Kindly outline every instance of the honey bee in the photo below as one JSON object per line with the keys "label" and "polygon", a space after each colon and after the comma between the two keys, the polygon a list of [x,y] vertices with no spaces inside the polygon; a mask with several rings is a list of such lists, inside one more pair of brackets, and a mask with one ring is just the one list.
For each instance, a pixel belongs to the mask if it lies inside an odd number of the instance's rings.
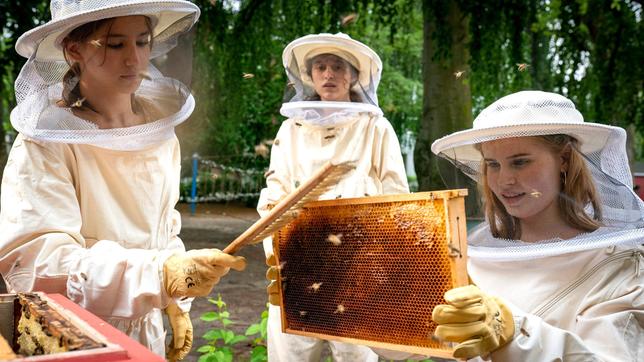
{"label": "honey bee", "polygon": [[151,80],[152,79],[148,73],[144,71],[142,71],[137,74],[142,78],[147,80]]}
{"label": "honey bee", "polygon": [[465,73],[464,69],[463,71],[458,71],[453,73],[456,78],[457,79],[458,79]]}
{"label": "honey bee", "polygon": [[342,235],[343,234],[329,234],[327,238],[327,241],[331,242],[334,246],[338,246],[342,244],[342,239],[341,241]]}
{"label": "honey bee", "polygon": [[245,79],[249,79],[254,78],[255,75],[251,73],[243,73],[243,78]]}
{"label": "honey bee", "polygon": [[517,63],[517,69],[521,72],[526,71],[530,65],[526,63]]}
{"label": "honey bee", "polygon": [[87,98],[83,97],[74,102],[71,106],[73,108],[78,108],[82,107],[83,104],[86,99]]}
{"label": "honey bee", "polygon": [[343,17],[341,21],[341,26],[347,26],[354,22],[357,18],[357,14],[356,13],[352,13]]}
{"label": "honey bee", "polygon": [[313,290],[313,292],[317,292],[323,283],[321,282],[319,283],[314,283],[310,286],[308,288]]}

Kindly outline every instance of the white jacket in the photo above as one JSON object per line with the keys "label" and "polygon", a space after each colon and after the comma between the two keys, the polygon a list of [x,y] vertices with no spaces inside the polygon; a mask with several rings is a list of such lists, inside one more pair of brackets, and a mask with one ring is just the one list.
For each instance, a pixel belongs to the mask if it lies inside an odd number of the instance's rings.
{"label": "white jacket", "polygon": [[0,269],[10,292],[37,291],[63,294],[84,308],[108,321],[159,354],[163,354],[165,333],[160,311],[170,302],[162,283],[163,263],[174,251],[185,249],[178,235],[180,228],[180,215],[174,208],[179,196],[180,157],[177,137],[141,151],[116,151],[91,146],[33,141],[19,135],[11,150],[2,181],[0,225]]}
{"label": "white jacket", "polygon": [[[356,169],[344,178],[331,190],[320,198],[324,199],[360,197],[385,194],[408,193],[409,189],[398,139],[392,126],[385,118],[362,113],[357,115],[351,120],[335,126],[318,126],[295,119],[288,119],[282,123],[272,146],[270,165],[266,181],[267,187],[262,190],[257,209],[260,215],[265,215],[280,199],[294,190],[301,183],[305,181],[329,160],[356,162]],[[264,247],[267,254],[273,251],[270,242],[265,242]]]}
{"label": "white jacket", "polygon": [[500,297],[510,305],[514,316],[516,329],[515,338],[507,345],[490,354],[491,361],[644,361],[644,247],[614,246],[603,248],[519,261],[493,262],[469,258],[468,271],[473,282],[486,293]]}

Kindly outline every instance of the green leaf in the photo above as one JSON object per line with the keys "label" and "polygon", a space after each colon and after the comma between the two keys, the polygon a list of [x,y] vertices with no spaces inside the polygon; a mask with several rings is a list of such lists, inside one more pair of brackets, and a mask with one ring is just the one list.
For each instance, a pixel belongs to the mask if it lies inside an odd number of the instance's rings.
{"label": "green leaf", "polygon": [[233,339],[235,335],[234,332],[230,331],[224,331],[223,334],[224,343],[227,344],[229,344]]}
{"label": "green leaf", "polygon": [[267,351],[265,346],[256,346],[252,349],[251,354],[251,362],[267,362],[268,360],[267,355]]}
{"label": "green leaf", "polygon": [[214,341],[213,342],[223,338],[221,330],[210,330],[206,332],[202,337],[203,338],[210,341]]}
{"label": "green leaf", "polygon": [[225,327],[231,324],[232,322],[232,321],[228,319],[225,319],[221,320],[222,325]]}
{"label": "green leaf", "polygon": [[235,335],[233,339],[227,344],[232,345],[234,345],[241,342],[247,341],[247,339],[245,336],[241,335]]}
{"label": "green leaf", "polygon": [[214,351],[215,347],[210,345],[203,345],[197,349],[197,352],[202,353],[209,353]]}
{"label": "green leaf", "polygon": [[220,315],[223,318],[228,318],[230,317],[230,313],[227,311],[223,311],[225,312],[221,312]]}
{"label": "green leaf", "polygon": [[217,319],[217,313],[212,311],[208,312],[207,312],[201,315],[200,319],[204,321],[208,322],[215,321],[213,320]]}
{"label": "green leaf", "polygon": [[261,328],[260,324],[253,324],[249,326],[245,333],[246,336],[249,336],[257,334],[261,332]]}

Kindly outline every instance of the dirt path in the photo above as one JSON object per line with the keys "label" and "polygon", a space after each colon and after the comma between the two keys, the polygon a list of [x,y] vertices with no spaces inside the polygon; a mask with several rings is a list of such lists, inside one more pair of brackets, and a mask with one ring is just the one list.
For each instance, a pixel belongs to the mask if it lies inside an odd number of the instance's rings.
{"label": "dirt path", "polygon": [[[227,304],[231,320],[235,323],[230,326],[237,334],[243,334],[250,324],[257,323],[260,319],[261,313],[265,308],[267,299],[265,290],[266,284],[264,275],[266,270],[263,248],[261,244],[243,248],[239,254],[247,258],[248,264],[247,269],[243,272],[232,271],[220,281],[211,294],[215,299],[219,293]],[[186,249],[215,248],[222,249],[226,246],[253,223],[259,217],[254,209],[237,205],[207,204],[198,205],[196,215],[191,216],[188,205],[180,204],[179,209],[182,213],[182,231],[180,236],[186,245]],[[200,354],[196,350],[207,342],[200,337],[209,329],[216,328],[213,323],[200,320],[199,316],[208,311],[213,311],[217,308],[208,302],[206,298],[197,298],[193,303],[191,317],[194,329],[194,342],[192,351],[185,361],[197,361]],[[251,347],[246,343],[240,343],[237,348],[235,361],[246,361],[250,359],[249,355]]]}

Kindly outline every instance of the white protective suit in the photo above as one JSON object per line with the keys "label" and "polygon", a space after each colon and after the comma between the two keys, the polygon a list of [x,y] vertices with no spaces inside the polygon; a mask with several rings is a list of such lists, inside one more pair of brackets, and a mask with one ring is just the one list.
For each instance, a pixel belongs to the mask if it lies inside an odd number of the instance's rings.
{"label": "white protective suit", "polygon": [[[269,205],[273,205],[307,179],[328,160],[346,161],[353,160],[357,161],[355,171],[344,179],[323,197],[325,199],[358,197],[409,192],[404,166],[397,137],[391,125],[385,118],[367,113],[360,113],[334,126],[321,126],[305,122],[301,119],[288,119],[283,122],[272,147],[267,187],[262,191],[257,209],[261,216],[269,212]],[[269,310],[268,335],[269,361],[291,362],[319,361],[324,342],[318,339],[281,333],[280,307],[270,305]],[[328,341],[335,361],[377,361],[377,357],[368,347]],[[264,240],[265,255],[272,253],[271,239]]]}
{"label": "white protective suit", "polygon": [[179,144],[176,137],[145,149],[133,151],[110,150],[90,145],[77,145],[30,140],[19,134],[11,150],[2,181],[0,225],[0,269],[10,292],[37,291],[64,294],[82,307],[99,316],[158,354],[165,356],[165,334],[161,312],[170,301],[162,284],[163,262],[175,251],[185,249],[178,236],[180,229],[180,215],[174,208],[179,196],[179,175],[180,163]]}
{"label": "white protective suit", "polygon": [[[490,358],[494,361],[634,361],[642,361],[644,357],[644,246],[620,245],[525,260],[491,262],[470,256],[468,270],[473,283],[490,295],[501,297],[511,307],[515,322],[515,337],[510,343],[491,353]],[[472,234],[469,238],[472,242],[483,245],[492,238],[487,227],[483,227]],[[599,235],[607,233],[616,238],[619,231],[610,232],[601,228],[593,232]],[[512,283],[499,282],[506,279],[512,277]],[[640,230],[640,241],[644,239],[644,230]]]}

